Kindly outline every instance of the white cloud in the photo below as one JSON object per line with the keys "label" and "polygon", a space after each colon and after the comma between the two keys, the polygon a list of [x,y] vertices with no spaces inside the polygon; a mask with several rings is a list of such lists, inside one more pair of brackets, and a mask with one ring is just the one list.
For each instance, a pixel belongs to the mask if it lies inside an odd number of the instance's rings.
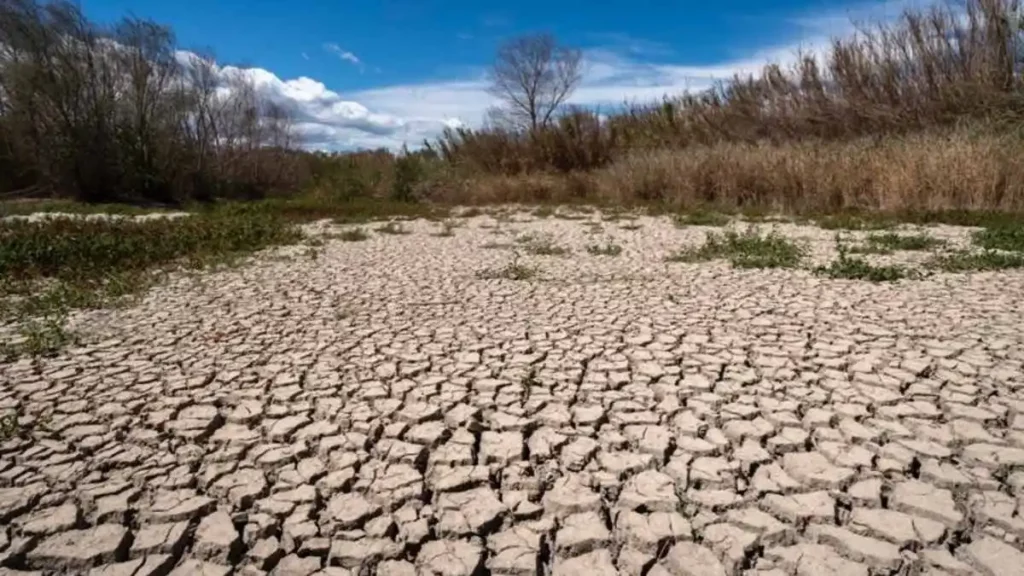
{"label": "white cloud", "polygon": [[[297,121],[297,128],[310,148],[335,149],[417,146],[424,140],[437,137],[445,127],[477,126],[482,123],[486,110],[497,102],[488,92],[482,69],[461,79],[387,86],[341,94],[327,88],[322,82],[306,77],[283,80],[268,70],[253,68],[242,71],[255,81],[260,91],[292,111]],[[790,19],[801,32],[797,39],[751,51],[733,59],[708,65],[692,65],[638,59],[639,51],[650,55],[659,46],[639,44],[633,39],[623,35],[615,46],[585,51],[586,66],[582,83],[569,102],[574,104],[607,108],[630,102],[653,102],[665,96],[707,89],[717,81],[727,81],[735,75],[757,74],[766,63],[794,63],[798,51],[820,56],[826,52],[831,37],[848,35],[856,30],[850,19],[860,21],[892,20],[908,6],[922,6],[926,0],[891,0],[882,4],[860,5],[845,10]],[[363,64],[356,56],[334,44],[326,44],[325,49],[354,64]],[[623,49],[622,44],[643,47]]]}
{"label": "white cloud", "polygon": [[335,43],[325,43],[323,46],[325,50],[337,56],[337,57],[354,65],[362,67],[362,62],[354,53],[345,50]]}

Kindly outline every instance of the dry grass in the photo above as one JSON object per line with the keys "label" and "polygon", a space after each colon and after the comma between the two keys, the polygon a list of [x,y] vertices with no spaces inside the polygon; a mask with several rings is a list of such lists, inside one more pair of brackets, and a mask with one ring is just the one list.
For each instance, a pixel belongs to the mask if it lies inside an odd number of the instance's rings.
{"label": "dry grass", "polygon": [[959,129],[840,142],[806,142],[781,145],[723,144],[680,151],[668,150],[628,155],[607,167],[589,173],[476,176],[446,190],[444,202],[565,202],[585,200],[608,205],[661,204],[678,210],[713,206],[730,210],[751,209],[786,212],[825,213],[846,210],[894,212],[909,211],[989,210],[1024,211],[1024,142],[1015,134]]}

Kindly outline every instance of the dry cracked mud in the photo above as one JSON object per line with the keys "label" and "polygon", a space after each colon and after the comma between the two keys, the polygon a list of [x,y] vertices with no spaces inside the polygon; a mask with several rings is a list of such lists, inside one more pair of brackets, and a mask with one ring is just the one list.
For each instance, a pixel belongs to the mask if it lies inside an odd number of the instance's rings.
{"label": "dry cracked mud", "polygon": [[[676,229],[666,219],[641,218],[638,229],[607,221],[597,236],[578,220],[528,220],[522,213],[508,222],[477,216],[446,238],[431,221],[405,222],[406,235],[373,234],[365,243],[328,239],[314,260],[295,247],[258,255],[249,265],[198,278],[183,276],[153,290],[134,307],[77,314],[73,323],[93,339],[56,357],[0,365],[0,410],[19,412],[19,435],[0,443],[0,573],[119,575],[188,574],[295,575],[718,575],[1024,574],[1024,413],[1024,275],[1018,272],[944,275],[892,284],[823,280],[804,270],[736,270],[723,263],[667,264],[665,254],[704,236],[702,227]],[[573,251],[565,257],[522,256],[540,272],[531,282],[480,278],[479,271],[508,264],[511,252],[483,247],[525,232],[544,233]],[[809,242],[815,259],[828,258],[832,233],[787,223],[778,229]],[[610,237],[625,249],[617,258],[588,254],[583,247]],[[967,230],[939,227],[934,234],[966,243]]]}

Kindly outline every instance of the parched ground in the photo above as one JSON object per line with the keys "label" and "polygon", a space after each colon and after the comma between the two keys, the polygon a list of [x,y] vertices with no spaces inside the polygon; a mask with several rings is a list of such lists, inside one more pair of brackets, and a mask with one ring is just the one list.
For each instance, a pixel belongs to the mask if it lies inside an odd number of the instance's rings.
{"label": "parched ground", "polygon": [[[606,222],[599,231],[579,220],[533,219],[523,213],[510,220],[479,216],[441,238],[437,222],[408,222],[403,235],[372,234],[365,242],[344,242],[329,234],[323,247],[292,247],[259,256],[251,265],[198,278],[184,276],[154,290],[135,307],[77,315],[73,325],[92,339],[54,358],[0,365],[0,407],[19,411],[19,436],[0,443],[0,564],[13,570],[111,575],[190,574],[570,575],[881,574],[1024,575],[1024,519],[1018,514],[1024,482],[1024,273],[942,274],[893,284],[825,280],[805,270],[737,270],[724,263],[666,264],[668,252],[703,239],[705,228],[676,228],[666,219]],[[517,248],[484,248],[532,231],[572,250],[565,257],[521,255],[516,262],[539,268],[531,281],[480,278],[512,262]],[[819,264],[833,255],[833,232],[781,223],[778,230],[807,244]],[[611,240],[625,248],[618,257],[591,255],[584,248]],[[967,243],[967,230],[938,227],[931,232],[954,243]]]}

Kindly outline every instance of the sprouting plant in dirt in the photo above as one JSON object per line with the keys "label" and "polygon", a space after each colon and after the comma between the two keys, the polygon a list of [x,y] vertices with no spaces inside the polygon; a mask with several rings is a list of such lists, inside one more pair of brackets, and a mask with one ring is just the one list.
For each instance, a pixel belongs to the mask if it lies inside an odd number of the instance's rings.
{"label": "sprouting plant in dirt", "polygon": [[516,237],[516,243],[522,245],[525,251],[531,254],[547,256],[562,256],[569,252],[568,248],[556,244],[553,238],[548,235],[526,234]]}
{"label": "sprouting plant in dirt", "polygon": [[874,282],[889,282],[902,279],[910,275],[908,270],[904,267],[895,265],[875,265],[861,258],[850,255],[849,250],[838,232],[836,238],[836,245],[838,257],[827,266],[820,266],[815,269],[815,273],[834,279],[847,279],[864,280]]}
{"label": "sprouting plant in dirt", "polygon": [[0,416],[0,441],[4,441],[13,438],[19,434],[20,430],[17,413],[11,411]]}
{"label": "sprouting plant in dirt", "polygon": [[514,251],[512,261],[504,266],[494,269],[486,269],[481,271],[476,275],[481,279],[502,279],[519,281],[520,280],[528,280],[534,278],[538,272],[537,268],[519,263],[520,254]]}
{"label": "sprouting plant in dirt", "polygon": [[669,256],[667,262],[699,262],[722,258],[727,260],[736,268],[785,268],[798,266],[805,252],[803,247],[773,231],[767,234],[762,234],[752,226],[742,233],[730,230],[722,233],[714,232],[707,233],[704,244],[698,247],[686,247]]}
{"label": "sprouting plant in dirt", "polygon": [[900,234],[893,232],[870,234],[865,240],[866,244],[882,250],[897,251],[895,250],[908,251],[921,251],[928,250],[942,246],[945,244],[942,240],[933,237],[925,233],[911,234]]}
{"label": "sprouting plant in dirt", "polygon": [[1024,252],[1024,226],[1015,223],[1013,224],[999,224],[990,226],[973,234],[973,242],[982,248],[990,250],[998,250],[1020,252]]}
{"label": "sprouting plant in dirt", "polygon": [[896,221],[891,218],[875,215],[862,215],[846,213],[839,213],[826,216],[818,219],[816,223],[820,228],[828,230],[879,230],[891,228],[896,225]]}
{"label": "sprouting plant in dirt", "polygon": [[622,246],[615,244],[610,240],[602,244],[598,244],[588,245],[586,249],[589,254],[596,256],[605,256],[612,257],[620,255],[623,250]]}
{"label": "sprouting plant in dirt", "polygon": [[692,212],[676,215],[673,219],[677,227],[694,226],[706,226],[721,227],[727,225],[730,220],[729,216],[716,212],[704,210],[700,210]]}
{"label": "sprouting plant in dirt", "polygon": [[925,263],[926,267],[935,270],[940,270],[946,272],[964,272],[1002,270],[1024,268],[1024,254],[1013,252],[1004,252],[996,250],[986,250],[975,252],[961,250],[935,255]]}

